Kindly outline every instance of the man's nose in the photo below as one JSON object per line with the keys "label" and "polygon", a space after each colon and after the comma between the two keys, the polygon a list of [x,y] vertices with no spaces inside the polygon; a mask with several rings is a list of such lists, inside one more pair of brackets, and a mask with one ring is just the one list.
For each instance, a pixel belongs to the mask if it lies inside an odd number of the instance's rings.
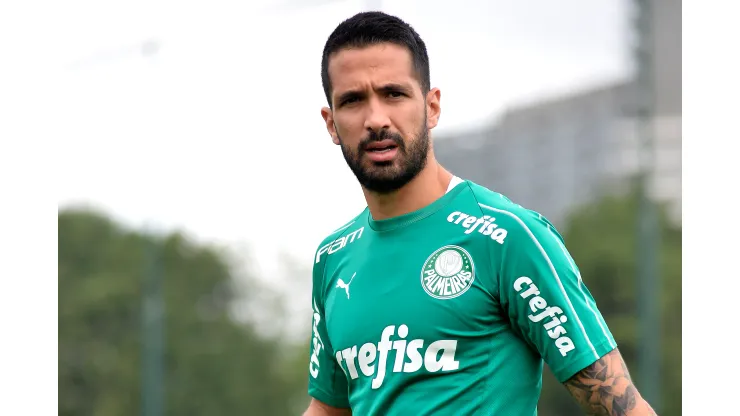
{"label": "man's nose", "polygon": [[387,107],[383,105],[381,101],[376,97],[372,97],[368,102],[367,113],[365,121],[365,129],[377,132],[383,129],[390,129],[390,120]]}

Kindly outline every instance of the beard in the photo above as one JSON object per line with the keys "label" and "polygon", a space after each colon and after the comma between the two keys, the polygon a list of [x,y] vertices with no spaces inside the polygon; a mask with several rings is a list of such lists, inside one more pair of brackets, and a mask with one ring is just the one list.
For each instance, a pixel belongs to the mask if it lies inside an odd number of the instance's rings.
{"label": "beard", "polygon": [[[344,143],[337,133],[345,160],[361,185],[368,190],[381,194],[386,194],[394,192],[408,183],[418,175],[426,165],[430,142],[429,135],[426,125],[422,124],[418,134],[406,144],[399,134],[390,132],[384,129],[377,132],[371,131],[367,137],[360,141],[356,149],[352,149]],[[397,154],[393,161],[375,162],[365,157],[368,143],[391,139],[397,147]]]}

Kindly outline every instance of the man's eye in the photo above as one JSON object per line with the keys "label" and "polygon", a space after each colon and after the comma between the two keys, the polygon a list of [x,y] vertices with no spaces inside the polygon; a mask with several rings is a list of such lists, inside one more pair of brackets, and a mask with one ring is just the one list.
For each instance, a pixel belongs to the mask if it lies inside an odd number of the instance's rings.
{"label": "man's eye", "polygon": [[403,96],[403,93],[395,91],[392,91],[391,93],[390,91],[388,95],[393,98],[398,98]]}

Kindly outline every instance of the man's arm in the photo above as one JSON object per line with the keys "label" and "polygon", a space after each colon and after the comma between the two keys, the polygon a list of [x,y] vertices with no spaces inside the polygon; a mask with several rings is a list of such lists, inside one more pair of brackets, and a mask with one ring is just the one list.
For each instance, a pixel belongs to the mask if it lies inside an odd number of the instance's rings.
{"label": "man's arm", "polygon": [[312,399],[306,411],[304,412],[303,416],[351,416],[351,410],[346,408],[338,408],[330,406],[322,402],[315,399]]}
{"label": "man's arm", "polygon": [[644,400],[634,385],[629,374],[626,364],[618,350],[614,349],[592,364],[579,372],[563,384],[588,415],[599,416],[650,416],[656,414],[649,404]]}
{"label": "man's arm", "polygon": [[322,248],[334,241],[335,236],[324,240],[317,249],[316,260],[313,266],[312,275],[312,310],[311,342],[309,347],[308,380],[308,386],[307,393],[312,399],[304,414],[306,416],[337,416],[350,415],[349,407],[348,386],[346,376],[335,356],[327,329],[324,305],[325,288],[323,276],[324,278],[326,256],[322,259],[320,255]]}

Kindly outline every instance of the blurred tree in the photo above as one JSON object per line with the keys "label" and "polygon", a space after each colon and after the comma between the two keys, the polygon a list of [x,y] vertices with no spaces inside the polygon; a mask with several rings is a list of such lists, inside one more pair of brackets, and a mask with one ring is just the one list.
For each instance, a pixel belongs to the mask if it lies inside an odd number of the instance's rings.
{"label": "blurred tree", "polygon": [[[638,318],[636,314],[636,253],[635,244],[637,221],[637,196],[633,193],[622,197],[610,196],[573,212],[567,226],[560,230],[587,286],[611,330],[634,379],[638,378],[640,370],[637,366]],[[661,283],[661,299],[656,299],[662,306],[662,388],[664,408],[659,410],[662,415],[681,415],[681,323],[682,233],[680,228],[669,223],[666,215],[661,215],[661,246],[660,251]],[[542,416],[556,416],[582,414],[566,390],[547,369],[538,413]]]}
{"label": "blurred tree", "polygon": [[[146,244],[157,244],[161,255],[165,304],[165,415],[290,415],[289,399],[300,393],[294,380],[285,378],[283,350],[279,339],[269,338],[259,333],[251,323],[236,323],[232,307],[241,291],[236,291],[230,267],[222,254],[214,248],[193,244],[180,234],[156,237],[124,229],[99,213],[81,210],[60,211],[58,221],[59,324],[59,415],[137,415],[141,410],[141,339],[140,316],[143,274],[148,270]],[[249,289],[243,291],[247,302],[251,299]]]}
{"label": "blurred tree", "polygon": [[309,376],[310,346],[310,341],[312,333],[312,308],[311,304],[313,252],[308,253],[307,258],[303,259],[282,251],[279,255],[279,272],[286,286],[292,289],[287,295],[290,307],[288,312],[294,319],[285,326],[284,340],[290,340],[290,348],[286,350],[282,368],[285,379],[291,380],[291,389],[298,393],[291,399],[291,407],[295,415],[303,414],[311,399],[307,393]]}

